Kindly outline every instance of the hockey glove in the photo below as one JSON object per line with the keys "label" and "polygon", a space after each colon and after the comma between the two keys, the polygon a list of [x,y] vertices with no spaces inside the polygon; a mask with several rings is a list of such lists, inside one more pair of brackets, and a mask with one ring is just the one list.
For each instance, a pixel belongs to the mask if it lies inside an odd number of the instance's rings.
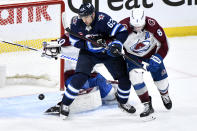
{"label": "hockey glove", "polygon": [[95,40],[98,45],[96,45],[92,44],[92,46],[96,48],[103,47],[104,44],[105,46],[106,42],[104,39],[96,39],[98,40],[93,39],[94,42]]}
{"label": "hockey glove", "polygon": [[157,72],[160,68],[163,61],[163,58],[158,54],[154,54],[156,55],[152,55],[149,61],[149,66],[147,66],[147,71],[153,72]]}
{"label": "hockey glove", "polygon": [[121,52],[122,50],[122,43],[119,41],[116,40],[114,41],[108,45],[109,49],[107,50],[107,54],[113,57],[117,57],[120,56],[118,52]]}
{"label": "hockey glove", "polygon": [[106,41],[102,35],[97,35],[99,36],[95,35],[96,36],[92,36],[88,38],[96,42],[98,45],[96,45],[92,44],[92,46],[96,48],[101,47],[103,47],[103,45],[106,45]]}
{"label": "hockey glove", "polygon": [[58,43],[58,41],[53,41],[49,42],[43,42],[43,51],[42,56],[45,56],[49,58],[53,58],[57,59],[57,55],[60,54],[61,50],[61,44]]}

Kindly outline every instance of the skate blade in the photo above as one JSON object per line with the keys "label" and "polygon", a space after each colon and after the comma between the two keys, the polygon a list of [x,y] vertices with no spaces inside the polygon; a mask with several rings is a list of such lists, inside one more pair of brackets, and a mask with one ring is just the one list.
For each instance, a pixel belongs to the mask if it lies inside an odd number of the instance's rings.
{"label": "skate blade", "polygon": [[104,100],[106,101],[102,101],[102,104],[105,105],[114,105],[118,103],[116,100],[108,101]]}
{"label": "skate blade", "polygon": [[65,120],[69,119],[68,118],[68,116],[62,115],[60,113],[60,119]]}
{"label": "skate blade", "polygon": [[57,112],[44,112],[45,115],[59,115],[61,113]]}
{"label": "skate blade", "polygon": [[59,110],[48,110],[43,113],[45,114],[59,114]]}
{"label": "skate blade", "polygon": [[153,115],[151,115],[144,117],[140,117],[141,120],[145,122],[151,121],[156,119],[157,118]]}
{"label": "skate blade", "polygon": [[138,114],[136,112],[132,113],[130,113],[124,110],[125,109],[120,109],[124,114],[128,114],[130,116],[138,116]]}

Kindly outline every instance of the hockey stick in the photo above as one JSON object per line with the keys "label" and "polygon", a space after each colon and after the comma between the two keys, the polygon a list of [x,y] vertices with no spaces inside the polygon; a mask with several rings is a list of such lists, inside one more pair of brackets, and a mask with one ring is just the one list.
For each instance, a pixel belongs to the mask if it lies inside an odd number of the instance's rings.
{"label": "hockey stick", "polygon": [[1,42],[12,45],[20,47],[31,50],[36,51],[41,53],[41,57],[45,57],[57,59],[58,57],[62,59],[65,59],[73,61],[77,61],[77,58],[72,58],[74,57],[67,56],[63,54],[61,54],[55,57],[50,57],[46,55],[42,54],[44,53],[39,50],[35,48],[24,45],[19,44],[6,41],[5,41],[1,39],[0,38],[0,42]]}
{"label": "hockey stick", "polygon": [[107,80],[107,83],[112,84],[119,84],[119,82],[117,81],[111,80]]}
{"label": "hockey stick", "polygon": [[81,39],[86,40],[97,46],[103,47],[104,48],[108,48],[108,46],[103,44],[98,43],[81,35],[75,33],[71,31],[69,27],[68,26],[65,30],[70,34],[76,37]]}
{"label": "hockey stick", "polygon": [[23,45],[19,44],[6,41],[0,39],[0,42],[6,43],[12,45],[18,46],[21,47],[32,50],[36,51],[40,51],[34,48]]}
{"label": "hockey stick", "polygon": [[[65,30],[72,35],[78,38],[88,41],[97,46],[99,46],[105,48],[106,50],[110,48],[108,46],[101,43],[98,43],[81,35],[77,34],[73,32],[67,27]],[[115,51],[121,56],[122,56],[134,64],[138,67],[144,70],[145,72],[146,70],[146,69],[136,61],[132,59],[128,56],[127,55],[122,53],[117,50]]]}

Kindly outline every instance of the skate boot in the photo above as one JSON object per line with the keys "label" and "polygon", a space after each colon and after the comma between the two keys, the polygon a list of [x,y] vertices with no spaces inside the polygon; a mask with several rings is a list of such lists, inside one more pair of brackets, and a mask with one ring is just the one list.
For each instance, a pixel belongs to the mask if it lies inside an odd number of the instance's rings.
{"label": "skate boot", "polygon": [[51,107],[44,112],[47,114],[59,114],[60,112],[59,113],[60,109],[61,102],[58,103],[58,104],[52,107]]}
{"label": "skate boot", "polygon": [[136,112],[135,106],[134,108],[132,105],[131,105],[127,103],[125,104],[121,104],[119,101],[119,99],[117,93],[115,93],[116,98],[118,102],[118,107],[124,111],[129,112],[127,113],[132,113],[132,114]]}
{"label": "skate boot", "polygon": [[169,94],[164,94],[166,95],[161,95],[162,100],[164,105],[166,109],[170,110],[172,107],[172,102],[169,96]]}
{"label": "skate boot", "polygon": [[154,111],[154,110],[152,106],[152,101],[150,96],[150,101],[149,102],[145,102],[143,103],[145,108],[144,110],[140,115],[140,117],[146,117],[153,113]]}
{"label": "skate boot", "polygon": [[119,108],[120,108],[124,111],[125,111],[129,113],[133,113],[132,114],[136,112],[136,111],[135,107],[134,107],[127,103],[126,104],[122,104],[118,102],[118,104]]}
{"label": "skate boot", "polygon": [[69,106],[67,106],[62,103],[60,107],[60,112],[59,110],[60,114],[60,118],[64,120],[68,118],[69,112]]}

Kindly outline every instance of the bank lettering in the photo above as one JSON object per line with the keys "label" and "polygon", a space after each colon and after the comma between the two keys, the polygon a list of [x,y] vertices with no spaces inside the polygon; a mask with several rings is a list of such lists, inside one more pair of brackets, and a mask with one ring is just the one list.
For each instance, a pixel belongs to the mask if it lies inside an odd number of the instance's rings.
{"label": "bank lettering", "polygon": [[[30,23],[35,22],[41,22],[42,20],[41,16],[43,16],[43,17],[46,21],[50,21],[51,19],[51,18],[48,12],[47,11],[48,6],[46,5],[41,6],[30,7],[18,8],[2,9],[0,11],[0,25],[17,24],[21,24],[25,20]],[[27,10],[27,13],[22,13],[24,12],[24,8],[28,9]],[[35,17],[34,15],[35,13]]]}

